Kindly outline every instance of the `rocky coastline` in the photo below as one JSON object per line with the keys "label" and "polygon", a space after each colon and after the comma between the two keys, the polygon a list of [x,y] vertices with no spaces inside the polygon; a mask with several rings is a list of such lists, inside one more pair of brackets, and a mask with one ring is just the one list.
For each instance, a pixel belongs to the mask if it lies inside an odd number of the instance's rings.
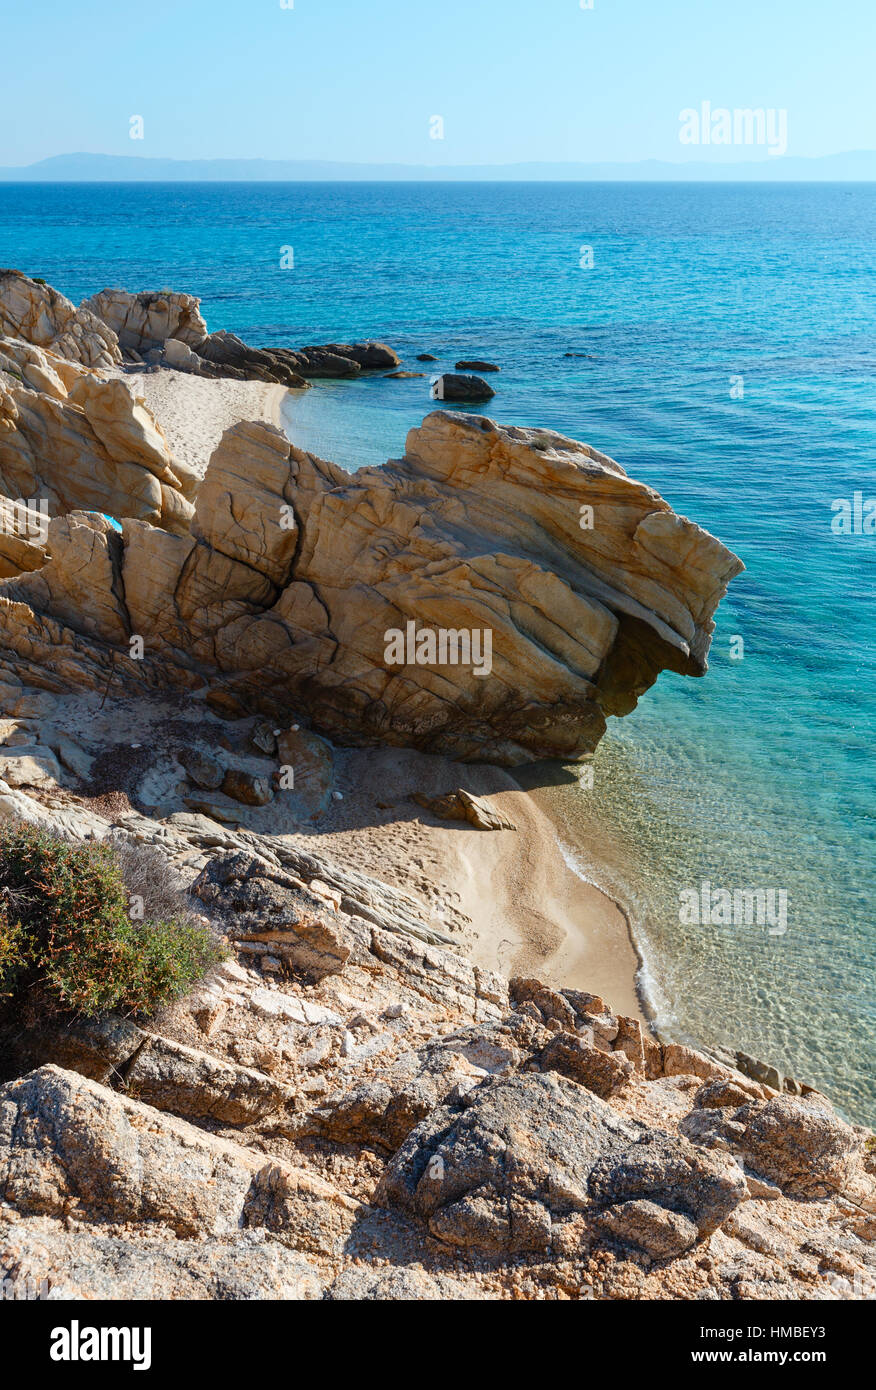
{"label": "rocky coastline", "polygon": [[[79,842],[129,840],[151,848],[228,946],[229,957],[180,1001],[148,1020],[113,1014],[33,1028],[4,1039],[0,1102],[0,1277],[50,1282],[54,1297],[224,1299],[827,1299],[872,1297],[876,1286],[876,1153],[871,1132],[842,1120],[826,1097],[749,1057],[658,1040],[634,1003],[626,928],[592,910],[593,955],[583,959],[546,884],[559,877],[527,799],[504,770],[544,758],[588,758],[612,715],[627,714],[663,670],[704,675],[716,607],[741,564],[725,547],[596,449],[558,435],[438,409],[410,434],[404,458],[354,475],[296,448],[276,425],[274,392],[399,366],[399,355],[380,341],[265,350],[208,330],[192,295],[105,290],[77,308],[43,282],[6,270],[0,285],[0,820],[38,825]],[[190,420],[162,429],[163,383],[179,374],[216,402],[224,388],[259,408],[181,449]],[[488,662],[441,660],[441,633],[491,634]],[[400,634],[403,660],[388,658],[388,633]]]}

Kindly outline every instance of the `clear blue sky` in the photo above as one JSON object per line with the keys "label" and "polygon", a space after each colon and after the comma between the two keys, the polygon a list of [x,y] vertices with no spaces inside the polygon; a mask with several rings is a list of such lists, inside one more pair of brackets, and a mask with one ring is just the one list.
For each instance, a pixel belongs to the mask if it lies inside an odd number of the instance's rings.
{"label": "clear blue sky", "polygon": [[[0,117],[0,165],[27,163],[49,155],[76,151],[188,158],[224,157],[323,158],[362,162],[499,163],[521,160],[616,160],[701,158],[703,151],[678,144],[679,110],[709,100],[713,106],[787,109],[789,155],[813,155],[876,147],[873,63],[876,33],[875,0],[594,0],[593,10],[580,10],[579,0],[298,0],[287,10],[276,0],[65,0],[26,2],[3,8],[4,79]],[[129,139],[129,116],[143,115],[145,139]],[[444,117],[445,140],[429,139],[429,117]],[[763,158],[764,150],[733,149],[725,158]]]}

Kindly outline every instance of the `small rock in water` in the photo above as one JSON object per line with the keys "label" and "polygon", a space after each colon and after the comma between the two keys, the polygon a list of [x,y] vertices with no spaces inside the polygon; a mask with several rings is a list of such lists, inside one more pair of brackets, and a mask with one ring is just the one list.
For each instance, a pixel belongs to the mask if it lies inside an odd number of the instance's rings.
{"label": "small rock in water", "polygon": [[436,380],[433,389],[434,399],[453,401],[476,401],[487,400],[493,397],[495,393],[489,385],[478,376],[454,373],[445,373]]}

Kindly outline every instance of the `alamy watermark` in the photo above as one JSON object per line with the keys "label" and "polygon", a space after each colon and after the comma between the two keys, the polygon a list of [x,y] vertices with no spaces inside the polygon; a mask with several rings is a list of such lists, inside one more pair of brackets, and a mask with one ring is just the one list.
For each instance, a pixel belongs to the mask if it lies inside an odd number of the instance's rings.
{"label": "alamy watermark", "polygon": [[679,140],[681,144],[705,146],[765,146],[769,156],[780,156],[786,154],[788,145],[788,114],[786,109],[762,108],[713,108],[710,101],[703,101],[699,108],[685,108],[679,112]]}
{"label": "alamy watermark", "polygon": [[731,890],[714,886],[706,878],[699,886],[682,889],[679,894],[679,920],[682,925],[753,926],[766,927],[770,935],[783,935],[787,932],[789,895],[786,889],[747,888]]}
{"label": "alamy watermark", "polygon": [[456,629],[417,627],[415,620],[408,620],[405,630],[394,628],[384,632],[385,647],[384,659],[385,665],[430,666],[471,666],[474,676],[487,677],[492,671],[492,629]]}
{"label": "alamy watermark", "polygon": [[831,509],[834,514],[831,521],[831,530],[834,535],[846,536],[857,535],[876,535],[876,496],[865,500],[863,492],[855,491],[851,499],[845,498],[834,499],[831,504]]}
{"label": "alamy watermark", "polygon": [[0,533],[22,539],[38,541],[41,545],[45,545],[48,539],[49,525],[48,499],[35,497],[30,499],[3,499],[0,503]]}
{"label": "alamy watermark", "polygon": [[49,1355],[54,1362],[120,1362],[130,1362],[134,1371],[150,1369],[152,1362],[152,1333],[150,1327],[108,1327],[82,1326],[78,1320],[72,1320],[69,1325],[52,1328]]}
{"label": "alamy watermark", "polygon": [[49,1297],[51,1285],[47,1278],[37,1279],[29,1275],[17,1278],[7,1278],[0,1280],[0,1301],[46,1301]]}

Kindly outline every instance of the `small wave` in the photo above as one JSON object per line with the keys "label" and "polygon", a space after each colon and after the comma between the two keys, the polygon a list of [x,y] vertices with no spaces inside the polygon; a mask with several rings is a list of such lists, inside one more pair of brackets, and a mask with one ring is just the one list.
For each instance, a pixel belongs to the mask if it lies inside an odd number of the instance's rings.
{"label": "small wave", "polygon": [[658,982],[658,977],[649,959],[646,933],[637,927],[635,911],[617,896],[616,889],[594,875],[594,870],[583,861],[579,851],[568,844],[561,836],[557,834],[557,843],[567,867],[582,881],[595,888],[613,901],[625,918],[631,941],[639,961],[636,979],[636,986],[645,1011],[658,1030],[662,1031],[672,1025],[672,1015]]}

